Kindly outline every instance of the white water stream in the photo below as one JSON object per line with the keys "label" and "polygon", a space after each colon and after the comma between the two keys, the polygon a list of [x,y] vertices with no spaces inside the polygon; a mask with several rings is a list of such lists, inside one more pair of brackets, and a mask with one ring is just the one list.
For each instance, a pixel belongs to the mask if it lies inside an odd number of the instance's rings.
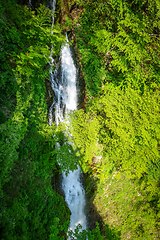
{"label": "white water stream", "polygon": [[[73,61],[70,48],[67,42],[61,49],[61,58],[60,64],[61,74],[58,74],[57,68],[53,74],[52,69],[50,71],[51,77],[50,79],[52,88],[54,92],[54,101],[51,106],[49,110],[49,124],[51,125],[53,120],[52,117],[54,109],[55,113],[55,122],[57,126],[60,122],[64,121],[65,114],[69,112],[77,109],[77,99],[76,78],[77,74],[76,73],[76,68]],[[78,169],[74,171],[69,171],[68,177],[64,174],[66,173],[62,173],[63,176],[62,185],[65,195],[65,199],[71,212],[70,223],[69,230],[74,230],[77,225],[81,224],[82,230],[86,228],[86,217],[84,212],[85,200],[85,195],[84,190],[82,184],[80,180],[80,170],[78,166]],[[54,63],[52,56],[51,57],[51,62]],[[67,123],[69,124],[69,119]],[[52,5],[55,6],[55,4]]]}
{"label": "white water stream", "polygon": [[[63,176],[62,187],[65,193],[65,199],[71,211],[70,226],[69,230],[74,230],[78,224],[81,224],[82,228],[82,229],[86,229],[86,217],[84,212],[85,200],[84,190],[80,181],[80,171],[79,167],[78,169],[74,171],[70,171],[67,178],[63,172]],[[67,43],[62,49],[61,53],[62,61],[62,81],[65,87],[64,97],[64,101],[66,105],[66,111],[76,110],[77,108],[77,100],[76,79],[76,69],[72,58],[70,49]]]}
{"label": "white water stream", "polygon": [[[66,113],[73,110],[77,110],[77,101],[76,78],[76,69],[72,58],[70,48],[67,42],[61,49],[61,79],[58,79],[55,74],[51,73],[51,79],[52,89],[54,90],[55,98],[51,108],[55,108],[55,119],[56,125],[63,121]],[[86,229],[86,217],[84,212],[85,200],[85,195],[83,187],[80,180],[80,170],[78,166],[78,169],[74,171],[69,171],[68,177],[64,174],[66,173],[62,173],[63,176],[62,185],[65,195],[65,199],[71,212],[70,225],[69,230],[74,230],[77,225],[81,224],[82,229]],[[48,121],[52,121],[51,119]],[[69,125],[69,120],[68,123]]]}

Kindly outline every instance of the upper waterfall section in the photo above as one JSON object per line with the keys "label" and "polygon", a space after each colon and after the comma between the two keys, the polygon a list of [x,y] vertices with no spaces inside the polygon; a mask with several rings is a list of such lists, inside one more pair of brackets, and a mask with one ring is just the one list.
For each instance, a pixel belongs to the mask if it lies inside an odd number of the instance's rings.
{"label": "upper waterfall section", "polygon": [[63,45],[61,50],[62,72],[62,84],[64,84],[64,98],[66,105],[66,109],[69,110],[76,110],[77,108],[77,99],[76,80],[76,68],[74,64],[73,59],[71,55],[71,51],[67,42],[64,46]]}

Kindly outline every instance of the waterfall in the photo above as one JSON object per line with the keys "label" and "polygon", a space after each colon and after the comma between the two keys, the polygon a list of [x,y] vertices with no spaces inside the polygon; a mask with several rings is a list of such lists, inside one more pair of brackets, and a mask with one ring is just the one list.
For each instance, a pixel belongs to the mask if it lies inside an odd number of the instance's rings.
{"label": "waterfall", "polygon": [[[54,64],[54,59],[52,55],[53,53],[52,48],[53,50],[53,44],[51,47],[51,51],[50,58],[51,60],[50,67],[51,65],[50,70],[50,80],[52,88],[55,94],[55,96],[59,97],[60,96],[59,92],[58,94],[56,94],[56,90],[57,92],[59,88],[58,85],[58,80],[56,81],[57,70],[56,68],[53,74],[52,68]],[[51,126],[53,121],[53,110],[55,102],[55,100],[50,107],[48,114],[48,119],[50,127]],[[52,0],[50,3],[50,5],[52,9],[53,15],[55,11],[56,4],[56,0]],[[54,15],[52,17],[52,27],[54,24]],[[58,125],[58,121],[57,120],[56,125]],[[51,32],[52,34],[54,33],[52,32]]]}
{"label": "waterfall", "polygon": [[[52,0],[54,1],[51,1],[51,7],[53,14],[55,13],[56,4],[56,0]],[[54,25],[54,16],[52,18],[52,22]]]}
{"label": "waterfall", "polygon": [[[70,48],[67,42],[61,49],[61,78],[58,78],[57,69],[55,74],[51,73],[51,85],[54,92],[54,101],[51,106],[55,111],[55,120],[57,127],[60,122],[64,121],[65,115],[69,112],[77,109],[77,100],[76,77],[76,68],[73,61],[71,54]],[[81,223],[82,229],[86,229],[86,217],[84,212],[85,200],[85,195],[83,187],[80,180],[80,169],[78,165],[78,169],[73,171],[69,171],[69,174],[66,176],[64,172],[62,174],[63,178],[62,183],[62,188],[65,194],[65,199],[71,212],[70,225],[69,230],[73,230]],[[67,117],[67,121],[69,125],[69,121]]]}
{"label": "waterfall", "polygon": [[[63,172],[63,176],[62,187],[65,193],[65,199],[71,211],[70,226],[69,230],[74,230],[78,224],[81,224],[82,228],[82,229],[86,229],[86,217],[84,212],[85,200],[85,196],[83,187],[80,181],[80,170],[78,166],[78,170],[70,171],[67,177]],[[63,86],[65,86],[64,96],[63,98],[66,105],[66,112],[77,109],[77,99],[76,78],[76,69],[72,58],[70,49],[67,43],[66,44],[66,45],[62,47],[61,53],[62,63],[62,80]]]}
{"label": "waterfall", "polygon": [[[77,96],[76,81],[77,73],[72,56],[67,37],[66,35],[66,43],[61,47],[60,60],[60,68],[61,74],[59,74],[58,67],[55,70],[53,74],[52,70],[52,66],[50,72],[50,79],[52,88],[54,92],[54,100],[49,110],[49,115],[48,113],[49,121],[49,125],[52,125],[52,121],[53,109],[54,111],[55,122],[58,127],[59,123],[64,121],[65,115],[69,112],[77,109]],[[78,169],[73,171],[69,171],[69,174],[66,176],[64,172],[62,174],[63,178],[62,183],[62,188],[65,194],[65,199],[71,212],[70,225],[69,230],[73,230],[81,223],[82,229],[86,229],[86,217],[84,212],[85,200],[85,195],[83,187],[80,180],[80,169],[78,165]],[[54,61],[51,54],[51,62],[52,62],[51,66],[53,65]],[[67,117],[67,121],[69,125],[69,120]]]}

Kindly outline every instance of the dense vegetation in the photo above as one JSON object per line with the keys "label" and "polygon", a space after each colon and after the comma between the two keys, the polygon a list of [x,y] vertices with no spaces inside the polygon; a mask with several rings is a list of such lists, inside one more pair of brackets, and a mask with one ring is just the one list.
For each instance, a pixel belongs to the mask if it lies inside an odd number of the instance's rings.
{"label": "dense vegetation", "polygon": [[17,239],[64,239],[63,235],[66,233],[69,223],[70,213],[62,197],[52,189],[51,181],[51,177],[58,172],[54,148],[56,140],[52,137],[55,132],[55,126],[49,127],[47,119],[47,107],[45,81],[49,76],[50,48],[53,44],[55,57],[58,53],[61,45],[66,39],[61,33],[60,27],[56,26],[52,27],[51,20],[52,12],[42,5],[33,12],[25,6],[21,6],[4,1],[0,3],[0,11],[1,15],[0,22],[1,62],[0,66],[1,88],[0,92],[1,108],[0,115],[1,113],[0,138],[1,143],[0,160],[1,165],[0,182],[0,200],[1,218],[0,222],[1,230],[1,239],[6,240]]}
{"label": "dense vegetation", "polygon": [[[66,239],[66,235],[70,222],[70,212],[63,198],[57,191],[58,175],[63,171],[67,171],[77,168],[78,159],[70,144],[67,144],[67,139],[64,135],[62,127],[48,126],[47,111],[48,96],[46,86],[49,78],[51,45],[54,58],[58,57],[61,45],[65,42],[65,36],[61,34],[63,28],[56,24],[52,27],[52,10],[50,10],[43,5],[36,9],[32,10],[26,6],[16,4],[16,1],[8,1],[6,2],[0,2],[0,12],[1,16],[0,20],[1,46],[0,84],[1,88],[0,93],[0,165],[1,170],[0,175],[0,228],[1,232],[0,236],[2,240],[21,239],[27,240],[34,239],[49,239],[56,240],[61,239]],[[98,226],[93,232],[89,232],[88,239],[93,239],[98,234],[100,235]],[[88,234],[86,230],[79,235],[79,226],[77,232],[71,235],[75,235],[82,239]],[[66,144],[61,144],[59,148],[55,148],[57,142]],[[57,163],[57,158],[60,164],[60,168]]]}
{"label": "dense vegetation", "polygon": [[[107,1],[99,0],[84,1],[81,0],[77,1],[69,1],[71,6],[75,5],[71,8],[70,19],[68,16],[66,23],[74,32],[73,37],[75,40],[76,48],[79,54],[80,62],[85,82],[85,96],[86,108],[84,112],[82,109],[72,115],[72,135],[74,136],[75,146],[79,148],[81,153],[81,165],[84,171],[90,175],[90,180],[87,190],[103,221],[103,230],[106,230],[105,239],[159,239],[160,221],[159,223],[160,211],[160,158],[159,154],[160,138],[159,92],[160,82],[160,60],[159,56],[160,48],[160,28],[160,6],[159,1],[145,0],[141,1],[136,0],[134,1],[111,0]],[[114,234],[108,233],[108,227],[113,230]]]}
{"label": "dense vegetation", "polygon": [[[67,142],[67,137],[63,135],[64,126],[48,126],[47,115],[47,95],[45,83],[49,77],[50,50],[52,45],[54,57],[58,56],[61,44],[65,41],[65,37],[61,34],[63,26],[52,25],[51,19],[52,11],[42,5],[33,11],[26,6],[14,4],[21,1],[7,1],[0,1],[0,51],[1,55],[0,74],[0,165],[1,169],[0,176],[1,239],[5,240],[34,239],[64,239],[69,225],[70,213],[64,201],[63,197],[59,195],[51,184],[51,178],[55,180],[57,174],[64,170],[75,169],[78,159],[83,170],[88,175],[86,190],[90,199],[104,222],[91,231],[84,231],[79,234],[78,226],[76,233],[70,233],[72,238],[82,240],[88,236],[88,240],[96,239],[159,239],[160,219],[160,158],[159,154],[160,138],[159,92],[160,80],[159,74],[160,28],[160,5],[158,0],[136,0],[132,1],[126,0],[68,0],[70,13],[66,19],[67,30],[72,30],[72,35],[79,57],[82,73],[85,83],[85,109],[76,111],[71,115],[72,125],[72,137],[75,149],[80,151],[80,158]],[[66,143],[61,145],[59,149],[54,149],[57,141]],[[61,170],[57,165],[57,158],[61,163]],[[59,6],[62,6],[62,2],[58,1]]]}

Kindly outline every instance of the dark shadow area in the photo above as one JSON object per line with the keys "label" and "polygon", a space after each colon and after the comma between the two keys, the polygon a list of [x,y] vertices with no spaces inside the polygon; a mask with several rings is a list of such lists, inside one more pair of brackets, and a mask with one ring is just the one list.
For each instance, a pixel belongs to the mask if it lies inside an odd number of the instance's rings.
{"label": "dark shadow area", "polygon": [[[55,228],[57,228],[56,221],[54,224],[52,219],[59,219],[59,226],[62,225],[62,230],[59,230],[58,236],[65,236],[64,225],[69,223],[70,211],[57,185],[59,185],[60,168],[56,162],[56,155],[51,155],[52,147],[49,140],[47,142],[46,138],[36,131],[32,132],[33,128],[30,127],[27,133],[20,143],[17,152],[17,159],[14,159],[14,162],[7,180],[3,185],[2,190],[3,195],[0,199],[1,217],[1,237],[4,239],[14,239],[12,238],[20,239],[25,236],[28,239],[49,239],[49,234],[51,234],[51,228],[55,223]],[[5,164],[2,169],[5,171]],[[9,231],[6,229],[12,229]],[[51,187],[52,183],[53,190]]]}
{"label": "dark shadow area", "polygon": [[85,189],[86,197],[86,202],[85,211],[87,219],[88,225],[88,229],[91,231],[96,228],[96,223],[98,222],[101,233],[104,237],[104,239],[111,240],[120,240],[121,238],[121,232],[116,232],[108,226],[109,225],[104,224],[102,217],[99,214],[97,209],[94,204],[95,193],[97,189],[97,184],[95,180],[90,175],[86,173],[87,174],[83,174],[83,184]]}
{"label": "dark shadow area", "polygon": [[39,4],[43,4],[47,6],[50,6],[50,1],[48,0],[30,0],[32,1],[26,0],[17,0],[17,3],[23,5],[27,5],[27,6],[32,8],[33,9],[37,8],[41,5]]}

